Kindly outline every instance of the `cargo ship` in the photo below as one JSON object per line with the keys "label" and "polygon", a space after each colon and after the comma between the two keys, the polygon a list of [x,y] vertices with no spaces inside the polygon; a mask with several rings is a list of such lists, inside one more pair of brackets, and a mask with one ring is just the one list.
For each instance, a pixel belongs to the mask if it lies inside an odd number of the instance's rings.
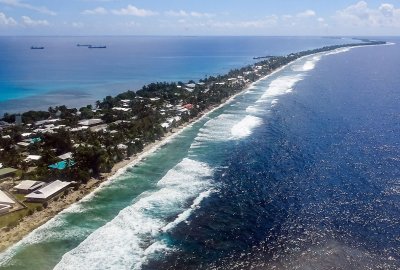
{"label": "cargo ship", "polygon": [[87,47],[90,49],[104,49],[107,47],[105,46],[93,46],[91,45]]}

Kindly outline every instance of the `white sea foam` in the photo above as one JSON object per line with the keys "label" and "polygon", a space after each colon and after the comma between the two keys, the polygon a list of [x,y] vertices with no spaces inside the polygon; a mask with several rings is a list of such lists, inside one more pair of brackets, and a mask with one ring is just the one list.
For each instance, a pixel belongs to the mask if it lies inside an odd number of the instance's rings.
{"label": "white sea foam", "polygon": [[302,72],[309,71],[315,68],[316,63],[321,59],[321,55],[315,55],[311,57],[308,57],[306,61],[302,64],[293,64],[291,67],[292,70],[298,72]]}
{"label": "white sea foam", "polygon": [[280,96],[285,94],[291,92],[296,83],[303,79],[303,75],[299,74],[295,74],[297,75],[287,76],[283,76],[279,77],[271,82],[267,89],[261,97],[257,102],[258,103],[267,101],[271,102],[271,99],[275,99]]}
{"label": "white sea foam", "polygon": [[238,121],[236,116],[232,114],[222,114],[217,117],[206,122],[203,127],[199,130],[198,134],[191,146],[192,149],[202,146],[205,143],[212,141],[216,142],[219,141],[224,141],[229,140],[230,134],[230,128]]}
{"label": "white sea foam", "polygon": [[69,225],[66,230],[67,225],[64,219],[64,214],[59,214],[48,222],[36,229],[31,232],[24,238],[16,244],[2,253],[0,257],[0,267],[5,266],[20,249],[26,246],[30,246],[39,243],[43,243],[49,241],[74,239],[79,238],[88,233],[84,228],[75,228]]}
{"label": "white sea foam", "polygon": [[[261,118],[252,115],[248,115],[243,118],[240,113],[235,114],[222,114],[215,118],[210,120],[200,129],[198,134],[190,148],[191,149],[190,154],[196,154],[192,151],[203,147],[209,147],[209,142],[217,142],[241,139],[250,135],[253,129],[261,124],[262,122]],[[261,112],[261,109],[254,107],[255,108],[247,107],[246,112],[255,114],[259,109]]]}
{"label": "white sea foam", "polygon": [[[170,225],[169,230],[187,218],[188,214],[178,214],[187,212],[184,208],[187,201],[201,193],[201,201],[205,196],[202,192],[210,189],[211,185],[210,181],[213,171],[204,163],[185,158],[159,181],[157,190],[139,198],[133,205],[124,209],[111,221],[93,233],[76,248],[65,254],[55,269],[138,269],[146,260],[149,255],[155,252],[168,250],[168,246],[157,238],[162,233],[162,229],[168,225],[166,219],[172,216],[178,215],[176,222]],[[197,207],[200,202],[195,201],[190,209]]]}
{"label": "white sea foam", "polygon": [[304,65],[303,64],[302,71],[307,71],[311,70],[315,68],[315,61],[309,60],[311,61],[307,61]]}
{"label": "white sea foam", "polygon": [[324,55],[331,55],[347,52],[351,50],[351,48],[349,47],[345,48],[341,48],[331,51],[324,53]]}
{"label": "white sea foam", "polygon": [[249,136],[252,132],[252,130],[262,124],[262,119],[254,116],[248,115],[238,123],[234,125],[231,129],[231,133],[233,138],[236,139],[243,138]]}
{"label": "white sea foam", "polygon": [[258,113],[262,112],[261,108],[259,108],[253,105],[250,105],[252,106],[249,106],[246,108],[246,112],[250,114],[260,114]]}

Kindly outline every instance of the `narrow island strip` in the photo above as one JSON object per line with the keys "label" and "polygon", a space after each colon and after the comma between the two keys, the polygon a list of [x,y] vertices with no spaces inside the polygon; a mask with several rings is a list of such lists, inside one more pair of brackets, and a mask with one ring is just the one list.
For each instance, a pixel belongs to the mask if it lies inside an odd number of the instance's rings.
{"label": "narrow island strip", "polygon": [[337,45],[280,56],[255,57],[254,59],[264,59],[254,64],[232,70],[224,75],[208,77],[197,82],[193,81],[172,83],[162,82],[152,83],[135,92],[127,91],[114,97],[108,96],[101,101],[96,102],[95,107],[88,105],[79,109],[63,106],[51,107],[46,111],[31,111],[20,114],[5,114],[0,124],[0,252],[9,247],[69,206],[90,194],[104,182],[123,173],[126,168],[134,165],[181,132],[185,127],[224,105],[252,84],[278,71],[294,61],[303,57],[344,48],[388,44],[383,41],[362,40],[360,43]]}

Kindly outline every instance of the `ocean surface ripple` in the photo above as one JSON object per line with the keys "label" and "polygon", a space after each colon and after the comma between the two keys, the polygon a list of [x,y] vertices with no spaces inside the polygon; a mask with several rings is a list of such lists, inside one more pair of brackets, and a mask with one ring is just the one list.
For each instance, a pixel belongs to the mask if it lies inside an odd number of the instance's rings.
{"label": "ocean surface ripple", "polygon": [[[91,197],[64,212],[0,256],[0,269],[105,269],[330,269],[400,269],[400,107],[399,78],[397,68],[400,62],[399,45],[344,50],[307,57],[256,83],[230,103],[192,125],[164,147],[104,187]],[[24,262],[38,254],[40,258],[27,266]]]}

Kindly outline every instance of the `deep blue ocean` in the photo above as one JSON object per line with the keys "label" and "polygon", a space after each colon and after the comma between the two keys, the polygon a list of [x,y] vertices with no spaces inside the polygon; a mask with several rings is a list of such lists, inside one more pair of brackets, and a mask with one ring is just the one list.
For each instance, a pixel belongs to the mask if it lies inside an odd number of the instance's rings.
{"label": "deep blue ocean", "polygon": [[[0,269],[184,269],[400,269],[400,78],[397,73],[400,62],[400,44],[346,49],[306,57],[259,81],[229,103],[191,125],[138,164],[129,168],[106,184],[94,194],[63,212],[0,255]],[[388,39],[399,44],[400,39]]]}

